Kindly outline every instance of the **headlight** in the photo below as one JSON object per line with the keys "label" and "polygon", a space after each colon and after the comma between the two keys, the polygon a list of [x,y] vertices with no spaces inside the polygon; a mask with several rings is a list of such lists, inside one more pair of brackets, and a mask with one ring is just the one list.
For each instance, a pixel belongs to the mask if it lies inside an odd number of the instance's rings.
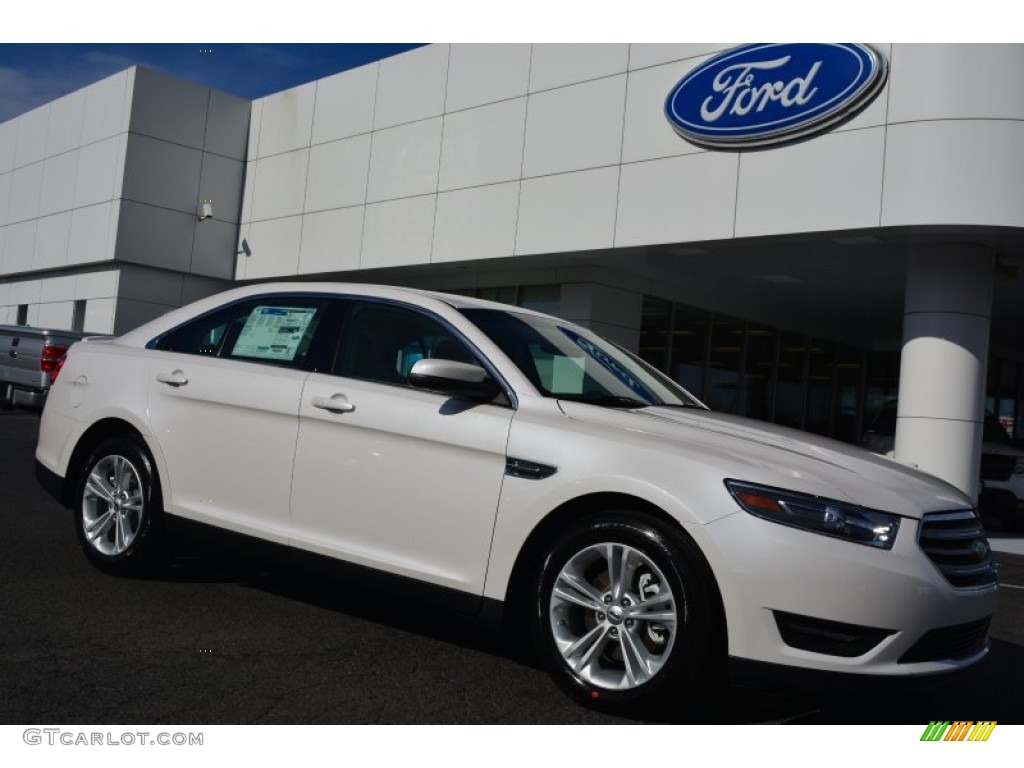
{"label": "headlight", "polygon": [[732,480],[725,480],[725,486],[744,510],[760,518],[785,525],[878,548],[892,549],[899,526],[899,518],[894,515],[830,499]]}

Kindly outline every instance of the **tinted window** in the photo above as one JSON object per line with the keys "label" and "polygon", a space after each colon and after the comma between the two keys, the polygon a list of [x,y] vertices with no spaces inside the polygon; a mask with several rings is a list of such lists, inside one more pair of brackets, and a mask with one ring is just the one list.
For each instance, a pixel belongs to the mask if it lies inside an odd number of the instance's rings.
{"label": "tinted window", "polygon": [[159,350],[189,354],[245,360],[297,367],[303,367],[314,337],[326,310],[327,300],[295,297],[265,297],[234,304],[189,322],[164,336],[155,346]]}
{"label": "tinted window", "polygon": [[409,372],[416,361],[426,358],[438,358],[476,364],[474,356],[461,340],[436,319],[406,308],[379,303],[356,303],[347,323],[334,373],[342,376],[399,385],[407,385]]}

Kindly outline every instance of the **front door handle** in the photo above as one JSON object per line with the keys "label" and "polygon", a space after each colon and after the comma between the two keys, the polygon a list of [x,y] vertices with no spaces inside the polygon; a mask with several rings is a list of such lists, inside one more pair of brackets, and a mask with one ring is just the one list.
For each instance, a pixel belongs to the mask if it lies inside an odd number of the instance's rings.
{"label": "front door handle", "polygon": [[346,399],[344,395],[337,394],[329,398],[323,397],[314,397],[312,400],[313,407],[337,413],[345,413],[355,411],[355,406]]}
{"label": "front door handle", "polygon": [[188,383],[188,379],[180,369],[178,369],[170,373],[156,373],[156,381],[167,384],[173,387],[178,387],[186,385]]}

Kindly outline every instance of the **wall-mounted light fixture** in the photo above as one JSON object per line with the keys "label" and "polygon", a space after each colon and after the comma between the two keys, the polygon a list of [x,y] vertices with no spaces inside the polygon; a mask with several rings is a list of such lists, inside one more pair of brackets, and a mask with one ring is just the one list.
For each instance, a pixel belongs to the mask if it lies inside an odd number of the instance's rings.
{"label": "wall-mounted light fixture", "polygon": [[201,201],[197,217],[199,221],[203,221],[213,216],[213,209],[211,201]]}

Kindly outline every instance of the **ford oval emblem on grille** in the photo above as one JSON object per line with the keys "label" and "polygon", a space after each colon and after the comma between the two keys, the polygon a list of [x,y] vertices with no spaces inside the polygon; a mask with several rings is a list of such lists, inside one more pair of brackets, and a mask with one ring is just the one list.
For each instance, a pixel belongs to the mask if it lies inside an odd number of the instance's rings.
{"label": "ford oval emblem on grille", "polygon": [[665,105],[666,116],[676,132],[692,143],[703,147],[737,149],[782,143],[819,132],[850,116],[868,104],[884,85],[887,69],[884,59],[870,47],[860,44],[752,44],[729,50],[700,65],[684,77],[670,92]]}

